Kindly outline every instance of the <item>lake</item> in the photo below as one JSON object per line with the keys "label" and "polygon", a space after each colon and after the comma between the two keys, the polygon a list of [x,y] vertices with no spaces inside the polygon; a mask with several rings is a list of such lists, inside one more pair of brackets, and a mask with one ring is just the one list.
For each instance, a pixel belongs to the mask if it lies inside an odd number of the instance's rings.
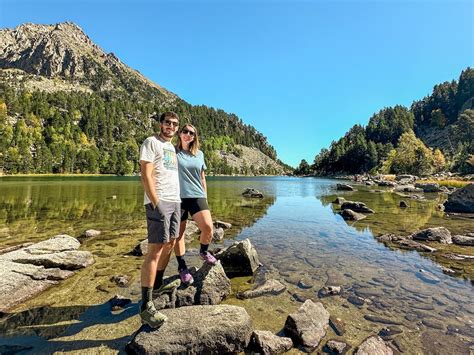
{"label": "lake", "polygon": [[[354,348],[369,335],[378,333],[391,320],[396,329],[393,342],[399,349],[409,353],[468,354],[474,349],[474,290],[472,280],[473,261],[458,262],[455,266],[459,274],[455,277],[443,274],[442,265],[451,266],[450,262],[439,255],[422,255],[418,252],[387,248],[373,237],[383,233],[407,234],[423,228],[445,226],[455,235],[474,231],[474,219],[453,216],[449,217],[435,208],[445,197],[437,194],[425,194],[425,200],[409,200],[409,209],[398,208],[401,197],[384,189],[356,185],[358,192],[335,191],[336,180],[315,178],[271,177],[209,177],[208,181],[209,203],[214,218],[232,223],[222,246],[228,245],[234,240],[249,238],[258,251],[266,277],[278,279],[287,286],[287,291],[279,295],[246,300],[235,299],[235,293],[252,287],[249,277],[232,279],[233,294],[224,302],[245,307],[251,316],[255,328],[277,332],[283,327],[287,315],[297,309],[305,298],[318,299],[318,291],[325,285],[343,286],[343,295],[320,299],[327,310],[345,324],[345,334],[338,338],[330,328],[323,343],[332,338],[343,339]],[[128,254],[146,235],[142,188],[137,177],[108,177],[0,177],[0,248],[27,242],[37,242],[59,234],[80,237],[85,230],[91,228],[103,231],[99,237],[82,241],[82,249],[93,252],[96,263],[3,316],[0,325],[0,343],[31,347],[24,352],[79,351],[120,352],[139,325],[137,302],[139,298],[139,270],[143,259]],[[337,213],[337,206],[330,203],[338,196],[365,203],[376,213],[359,222],[346,222]],[[115,294],[131,297],[134,302],[132,307],[119,314],[112,314],[106,302]],[[132,286],[120,289],[109,279],[118,273],[132,276]],[[246,187],[256,188],[266,196],[262,199],[250,199],[240,196]],[[473,255],[472,247],[450,246],[454,252]],[[358,307],[347,300],[359,296],[367,301]],[[173,259],[167,270],[168,275],[175,273],[176,263]],[[188,264],[199,266],[199,260],[191,254]],[[447,247],[433,242],[434,247],[442,249]],[[188,247],[195,248],[199,245],[196,240]]]}

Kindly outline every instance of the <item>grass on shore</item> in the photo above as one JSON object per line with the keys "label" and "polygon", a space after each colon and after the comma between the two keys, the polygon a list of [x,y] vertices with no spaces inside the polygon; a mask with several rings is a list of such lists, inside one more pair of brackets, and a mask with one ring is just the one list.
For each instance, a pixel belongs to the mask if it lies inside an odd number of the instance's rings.
{"label": "grass on shore", "polygon": [[438,180],[434,179],[428,179],[426,180],[419,180],[415,182],[420,183],[435,183],[439,185],[440,186],[450,187],[461,188],[473,182],[474,181],[470,181],[451,179]]}

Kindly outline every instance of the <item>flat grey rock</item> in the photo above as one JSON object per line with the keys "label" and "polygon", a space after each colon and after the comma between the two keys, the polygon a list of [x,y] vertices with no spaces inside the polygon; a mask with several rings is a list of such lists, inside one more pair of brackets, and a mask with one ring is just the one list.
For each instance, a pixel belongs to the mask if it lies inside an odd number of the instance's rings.
{"label": "flat grey rock", "polygon": [[286,290],[286,286],[277,280],[272,279],[265,281],[262,285],[258,285],[254,288],[252,290],[248,290],[237,294],[237,298],[242,299],[246,299],[253,298],[270,295],[276,295],[280,294]]}
{"label": "flat grey rock", "polygon": [[178,353],[197,354],[217,354],[242,352],[249,343],[252,333],[252,327],[250,317],[244,308],[230,305],[215,305],[211,306],[192,306],[161,311],[169,318],[159,329],[152,329],[147,326],[142,326],[127,346],[127,352],[133,354],[174,354]]}

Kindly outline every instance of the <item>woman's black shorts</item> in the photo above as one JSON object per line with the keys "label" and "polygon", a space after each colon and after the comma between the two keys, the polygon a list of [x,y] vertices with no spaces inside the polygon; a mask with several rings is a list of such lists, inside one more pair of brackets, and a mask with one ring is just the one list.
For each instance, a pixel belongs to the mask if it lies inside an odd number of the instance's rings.
{"label": "woman's black shorts", "polygon": [[208,204],[206,198],[182,198],[181,207],[181,221],[184,221],[188,219],[189,213],[192,217],[195,213],[205,210],[209,210]]}

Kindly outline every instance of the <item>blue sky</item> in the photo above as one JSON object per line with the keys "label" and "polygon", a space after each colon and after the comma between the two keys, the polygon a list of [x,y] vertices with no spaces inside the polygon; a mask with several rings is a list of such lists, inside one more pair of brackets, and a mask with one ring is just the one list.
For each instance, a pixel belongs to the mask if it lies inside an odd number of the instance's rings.
{"label": "blue sky", "polygon": [[355,123],[366,124],[372,114],[385,107],[400,104],[407,105],[429,94],[435,84],[458,78],[461,70],[474,65],[474,2],[449,0],[321,1],[178,1],[102,1],[0,0],[0,27],[12,28],[24,22],[49,24],[71,20],[83,28],[90,38],[107,52],[113,52],[125,63],[192,104],[204,104],[234,113],[263,133],[275,148],[280,159],[295,167],[303,157],[311,163],[318,151],[340,137]]}

